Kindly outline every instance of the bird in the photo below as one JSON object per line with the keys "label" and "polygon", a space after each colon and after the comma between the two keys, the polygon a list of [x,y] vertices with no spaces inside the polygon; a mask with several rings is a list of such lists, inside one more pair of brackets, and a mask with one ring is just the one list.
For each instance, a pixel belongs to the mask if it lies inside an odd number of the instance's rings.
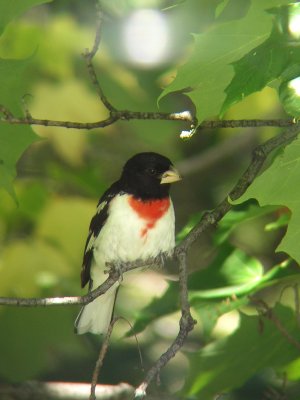
{"label": "bird", "polygon": [[[81,285],[83,289],[88,284],[90,291],[100,286],[106,279],[105,272],[108,263],[121,267],[125,263],[157,257],[161,254],[172,255],[175,245],[175,217],[173,205],[169,193],[171,184],[182,179],[179,173],[168,158],[154,152],[143,152],[133,156],[125,163],[120,178],[105,191],[98,203],[95,215],[91,220],[88,235],[85,246],[81,274]],[[75,332],[79,334],[90,333],[102,335],[106,335],[113,316],[113,312],[120,281],[116,281],[105,293],[83,307],[75,321]]]}

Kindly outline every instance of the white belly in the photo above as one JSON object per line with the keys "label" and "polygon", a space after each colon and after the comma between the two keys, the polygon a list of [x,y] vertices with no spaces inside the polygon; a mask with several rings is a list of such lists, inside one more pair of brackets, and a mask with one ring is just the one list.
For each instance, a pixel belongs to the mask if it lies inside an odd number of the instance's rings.
{"label": "white belly", "polygon": [[94,244],[94,254],[95,264],[99,266],[109,262],[117,261],[124,262],[129,262],[138,259],[145,259],[156,256],[162,252],[171,252],[175,244],[174,208],[170,200],[170,206],[164,215],[156,221],[153,228],[147,230],[147,221],[141,218],[133,210],[128,202],[128,194],[117,196],[112,200],[108,218],[99,235]]}

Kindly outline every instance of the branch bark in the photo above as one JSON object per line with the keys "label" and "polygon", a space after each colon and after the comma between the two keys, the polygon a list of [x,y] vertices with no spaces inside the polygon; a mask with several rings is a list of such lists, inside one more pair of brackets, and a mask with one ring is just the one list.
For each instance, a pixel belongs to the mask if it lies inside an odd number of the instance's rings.
{"label": "branch bark", "polygon": [[[103,128],[113,124],[118,121],[143,120],[155,120],[179,121],[189,123],[192,127],[197,125],[196,119],[187,111],[172,113],[149,111],[142,111],[144,112],[125,110],[117,110],[107,101],[102,92],[101,99],[109,110],[109,117],[103,120],[92,122],[82,122],[41,119],[32,117],[29,113],[22,117],[15,116],[6,106],[0,105],[1,122],[16,125],[36,125],[50,127],[58,127],[71,128],[81,130],[83,129],[88,130]],[[258,119],[253,119],[249,120],[218,120],[204,121],[197,126],[196,133],[204,129],[230,128],[269,127],[284,127],[299,126],[300,122],[296,122],[292,119],[268,119],[264,120]]]}

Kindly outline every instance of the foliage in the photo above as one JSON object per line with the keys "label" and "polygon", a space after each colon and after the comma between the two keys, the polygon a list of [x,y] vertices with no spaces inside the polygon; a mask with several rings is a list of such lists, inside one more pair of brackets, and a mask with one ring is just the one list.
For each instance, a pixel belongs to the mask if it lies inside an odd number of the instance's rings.
{"label": "foliage", "polygon": [[[181,390],[181,397],[214,399],[217,394],[226,393],[234,400],[253,398],[247,385],[253,380],[257,398],[268,388],[280,390],[284,374],[290,382],[285,393],[291,400],[299,398],[299,349],[294,347],[292,338],[299,342],[299,238],[300,198],[299,187],[299,139],[271,155],[259,176],[214,230],[202,237],[189,256],[189,299],[199,326],[191,336],[184,357],[186,363],[174,360],[174,366],[162,372],[163,387],[172,392]],[[168,155],[177,164],[216,148],[233,133],[223,130],[212,133],[203,132],[186,142],[180,142],[179,133],[185,125],[172,121],[124,121],[93,132],[0,123],[0,296],[33,297],[79,294],[80,263],[89,220],[94,211],[98,197],[112,180],[117,177],[124,160],[136,151],[153,150]],[[283,109],[293,117],[299,118],[299,89],[296,84],[300,73],[299,32],[292,23],[300,13],[299,3],[285,0],[230,0],[144,1],[143,6],[160,8],[173,24],[173,34],[178,48],[171,59],[149,70],[133,65],[121,57],[122,42],[118,34],[127,14],[139,7],[139,1],[103,1],[104,12],[109,16],[104,24],[100,50],[94,62],[105,94],[116,108],[143,111],[156,110],[157,100],[161,110],[172,112],[194,107],[199,123],[206,118],[273,118],[285,115]],[[96,121],[107,117],[107,111],[98,99],[93,86],[89,83],[81,52],[92,44],[95,22],[94,6],[87,1],[84,13],[80,1],[50,2],[43,0],[5,1],[0,2],[0,103],[19,117],[27,107],[35,117],[74,121]],[[72,321],[77,311],[71,308],[28,310],[1,307],[0,312],[0,380],[19,381],[30,379],[67,380],[89,380],[99,343],[98,338],[77,337],[73,334]],[[118,326],[103,371],[103,381],[111,383],[127,380],[134,383],[140,380],[135,345],[130,337],[137,332],[148,365],[168,344],[180,308],[176,278],[166,282],[149,271],[142,271],[120,293],[117,312],[134,322],[132,328]],[[225,196],[248,163],[242,152],[214,165],[203,174],[187,175],[181,187],[175,187],[173,196],[180,229],[177,238],[179,244],[203,216],[203,210],[213,208]],[[256,306],[260,301],[276,316],[285,330],[279,330],[272,319],[258,313]],[[261,142],[275,132],[261,129],[257,138]],[[120,359],[127,359],[126,372],[120,365]],[[177,273],[170,265],[169,275]]]}

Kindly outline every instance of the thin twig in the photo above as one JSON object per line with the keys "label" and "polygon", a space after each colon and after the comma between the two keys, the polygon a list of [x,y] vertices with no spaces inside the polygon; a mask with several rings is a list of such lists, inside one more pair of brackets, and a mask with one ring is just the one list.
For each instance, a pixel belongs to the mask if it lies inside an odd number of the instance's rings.
{"label": "thin twig", "polygon": [[95,56],[99,48],[101,40],[101,35],[103,19],[103,15],[100,2],[97,2],[97,18],[96,31],[93,46],[90,52],[87,48],[83,55],[85,59],[87,68],[91,81],[95,88],[96,92],[98,95],[100,100],[110,113],[110,118],[112,118],[112,113],[118,110],[114,107],[105,95],[98,79],[96,73],[93,63],[93,59]]}
{"label": "thin twig", "polygon": [[[103,120],[92,122],[83,122],[67,121],[43,119],[35,118],[29,115],[25,117],[17,117],[6,107],[4,105],[0,105],[1,122],[16,125],[31,125],[59,127],[89,130],[107,127],[118,121],[143,120],[163,120],[187,122],[195,126],[195,119],[189,111],[185,111],[174,113],[170,113],[150,111],[145,111],[115,110],[111,103],[107,102],[105,105],[110,111],[109,117]],[[197,127],[197,133],[204,129],[231,128],[246,128],[253,127],[253,128],[269,126],[270,127],[283,127],[300,126],[300,122],[299,121],[295,123],[293,119],[268,119],[264,120],[256,119],[250,120],[226,120],[204,121]],[[98,92],[98,93],[102,100],[106,97]]]}
{"label": "thin twig", "polygon": [[1,122],[8,123],[14,125],[31,125],[59,127],[78,129],[84,129],[88,130],[107,127],[107,126],[111,125],[117,121],[142,120],[162,120],[179,121],[193,123],[193,119],[190,113],[186,111],[175,113],[153,112],[136,112],[127,110],[111,111],[109,117],[100,121],[84,123],[83,122],[65,121],[43,119],[39,119],[31,117],[15,117],[8,108],[0,104],[0,114],[4,115],[0,119]]}
{"label": "thin twig", "polygon": [[300,342],[293,337],[286,329],[283,325],[280,320],[275,314],[271,308],[262,299],[258,299],[258,300],[254,299],[253,302],[256,303],[260,310],[259,310],[262,317],[264,317],[271,321],[275,325],[277,329],[287,341],[300,351]]}
{"label": "thin twig", "polygon": [[96,394],[95,392],[100,372],[106,354],[109,346],[109,343],[110,337],[112,333],[114,325],[120,318],[116,317],[117,318],[113,318],[110,324],[106,335],[101,347],[98,358],[96,362],[95,367],[93,373],[91,384],[91,390],[89,400],[96,400]]}
{"label": "thin twig", "polygon": [[89,53],[89,58],[92,60],[96,54],[99,48],[101,40],[101,35],[103,19],[103,15],[102,6],[100,1],[97,1],[96,6],[96,12],[97,16],[96,21],[96,28],[94,41],[92,49]]}

